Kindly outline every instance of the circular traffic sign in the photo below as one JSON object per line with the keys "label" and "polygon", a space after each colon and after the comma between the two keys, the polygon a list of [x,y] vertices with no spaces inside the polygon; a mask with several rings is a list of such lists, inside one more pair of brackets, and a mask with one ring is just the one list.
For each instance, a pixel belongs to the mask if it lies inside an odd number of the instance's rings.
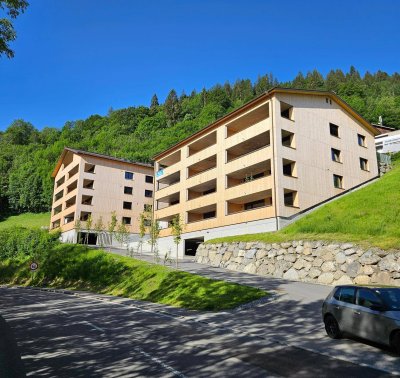
{"label": "circular traffic sign", "polygon": [[38,268],[38,264],[35,262],[31,262],[30,265],[30,270],[32,271],[36,271]]}

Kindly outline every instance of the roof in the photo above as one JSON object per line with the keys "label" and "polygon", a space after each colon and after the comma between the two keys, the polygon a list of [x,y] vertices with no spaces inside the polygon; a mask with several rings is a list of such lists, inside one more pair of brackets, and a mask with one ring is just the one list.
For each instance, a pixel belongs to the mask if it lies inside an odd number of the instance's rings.
{"label": "roof", "polygon": [[54,169],[52,173],[52,177],[56,176],[60,168],[66,154],[69,152],[79,155],[91,156],[108,160],[116,161],[128,164],[142,166],[148,168],[153,168],[152,164],[145,163],[132,161],[125,159],[106,155],[82,150],[74,149],[68,147],[64,147],[64,149],[58,160]]}
{"label": "roof", "polygon": [[394,131],[397,129],[390,127],[379,124],[376,124],[372,123],[372,126],[379,131],[380,134],[384,134],[393,131]]}
{"label": "roof", "polygon": [[299,94],[306,95],[315,95],[328,97],[334,100],[357,120],[373,135],[379,135],[380,132],[375,128],[346,102],[333,92],[329,91],[314,90],[290,88],[275,87],[267,91],[235,110],[222,117],[198,131],[163,151],[153,156],[152,160],[157,160],[187,143],[191,140],[204,134],[212,130],[243,112],[248,110],[276,94],[277,93]]}

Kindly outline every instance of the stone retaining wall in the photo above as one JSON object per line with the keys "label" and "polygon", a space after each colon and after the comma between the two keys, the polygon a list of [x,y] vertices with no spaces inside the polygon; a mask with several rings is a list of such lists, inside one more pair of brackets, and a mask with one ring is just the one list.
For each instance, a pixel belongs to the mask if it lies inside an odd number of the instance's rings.
{"label": "stone retaining wall", "polygon": [[293,241],[289,242],[268,244],[257,242],[242,242],[211,244],[202,244],[197,248],[196,258],[197,262],[227,269],[291,280],[337,285],[342,284],[375,284],[400,286],[400,250],[385,251],[378,248],[365,249],[350,243],[336,243],[320,241]]}

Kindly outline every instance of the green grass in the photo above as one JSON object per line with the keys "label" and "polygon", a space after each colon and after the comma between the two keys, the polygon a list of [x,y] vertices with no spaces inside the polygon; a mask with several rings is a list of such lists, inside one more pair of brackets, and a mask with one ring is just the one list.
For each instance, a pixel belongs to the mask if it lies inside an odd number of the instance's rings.
{"label": "green grass", "polygon": [[375,246],[383,249],[400,248],[400,165],[397,164],[393,170],[374,183],[323,206],[280,231],[271,233],[252,234],[214,239],[207,242],[209,243],[241,241],[260,241],[268,243],[279,242],[290,240],[319,240],[352,242],[365,246]]}
{"label": "green grass", "polygon": [[214,311],[233,308],[241,304],[267,296],[266,292],[255,288],[222,281],[208,279],[200,276],[121,256],[109,254],[103,251],[89,250],[83,246],[63,244],[57,246],[50,251],[40,254],[37,258],[40,267],[38,272],[33,275],[28,270],[29,258],[11,259],[0,262],[0,283],[74,289],[119,296],[197,310],[210,310]]}
{"label": "green grass", "polygon": [[0,230],[18,226],[28,228],[39,228],[43,226],[48,227],[50,222],[50,213],[25,213],[17,215],[0,215]]}

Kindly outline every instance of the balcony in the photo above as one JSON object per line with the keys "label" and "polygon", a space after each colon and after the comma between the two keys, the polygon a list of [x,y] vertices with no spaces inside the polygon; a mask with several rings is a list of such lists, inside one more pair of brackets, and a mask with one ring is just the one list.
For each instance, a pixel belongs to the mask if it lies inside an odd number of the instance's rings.
{"label": "balcony", "polygon": [[254,193],[231,199],[227,201],[227,215],[230,215],[238,213],[243,213],[254,210],[260,208],[268,207],[272,206],[272,189],[269,189]]}
{"label": "balcony", "polygon": [[177,171],[173,173],[168,175],[169,176],[163,176],[158,180],[157,181],[157,189],[158,191],[171,186],[180,182],[180,171]]}
{"label": "balcony", "polygon": [[65,205],[65,209],[67,209],[75,205],[76,203],[76,195],[72,197],[66,201]]}
{"label": "balcony", "polygon": [[60,219],[57,220],[52,222],[52,226],[51,227],[52,229],[59,228],[60,226],[60,221],[61,223]]}
{"label": "balcony", "polygon": [[[173,213],[173,214],[163,217],[157,217],[157,220],[159,223],[161,231],[160,232],[160,236],[166,236],[165,233],[169,233],[169,230],[166,229],[169,229],[171,227],[173,219],[180,214],[176,213]],[[163,233],[164,230],[164,235]]]}
{"label": "balcony", "polygon": [[63,190],[59,191],[59,192],[55,194],[54,198],[54,202],[56,202],[62,198],[64,194],[64,190]]}
{"label": "balcony", "polygon": [[201,221],[207,220],[212,218],[216,218],[216,214],[217,208],[216,203],[198,208],[197,209],[193,209],[187,212],[187,222],[188,224]]}
{"label": "balcony", "polygon": [[79,171],[79,164],[78,164],[72,168],[68,173],[68,180],[69,180],[76,175]]}
{"label": "balcony", "polygon": [[232,161],[240,158],[262,148],[266,147],[270,145],[270,131],[267,131],[260,134],[242,142],[234,146],[227,149],[226,152],[226,162],[228,163]]}
{"label": "balcony", "polygon": [[157,166],[156,178],[169,174],[170,172],[169,168],[181,161],[181,150],[179,150],[163,158],[158,161]]}
{"label": "balcony", "polygon": [[53,216],[57,215],[58,214],[62,211],[62,204],[59,205],[53,209]]}
{"label": "balcony", "polygon": [[56,188],[60,187],[65,181],[65,175],[62,177],[58,180],[57,180],[56,184]]}
{"label": "balcony", "polygon": [[211,156],[192,165],[187,168],[187,177],[188,179],[193,177],[199,174],[212,169],[216,167],[217,163],[217,157],[215,154]]}
{"label": "balcony", "polygon": [[75,190],[76,188],[77,190],[78,180],[75,180],[75,181],[68,185],[66,190],[66,194],[68,194]]}
{"label": "balcony", "polygon": [[230,173],[226,177],[226,186],[228,189],[233,187],[239,185],[249,182],[252,182],[261,178],[266,177],[271,175],[271,160],[269,159],[240,169]]}
{"label": "balcony", "polygon": [[256,124],[264,120],[269,118],[269,102],[238,118],[226,125],[226,134],[227,138],[228,138]]}
{"label": "balcony", "polygon": [[64,224],[68,224],[74,221],[74,219],[75,213],[73,212],[69,213],[68,215],[64,216]]}
{"label": "balcony", "polygon": [[188,188],[187,193],[187,201],[191,200],[208,195],[209,194],[216,192],[217,182],[216,178],[212,180]]}
{"label": "balcony", "polygon": [[211,146],[216,144],[217,140],[217,132],[215,131],[199,139],[188,146],[188,157],[192,156],[205,149]]}
{"label": "balcony", "polygon": [[175,205],[180,203],[180,193],[178,192],[172,194],[161,198],[156,201],[156,209],[159,210]]}

